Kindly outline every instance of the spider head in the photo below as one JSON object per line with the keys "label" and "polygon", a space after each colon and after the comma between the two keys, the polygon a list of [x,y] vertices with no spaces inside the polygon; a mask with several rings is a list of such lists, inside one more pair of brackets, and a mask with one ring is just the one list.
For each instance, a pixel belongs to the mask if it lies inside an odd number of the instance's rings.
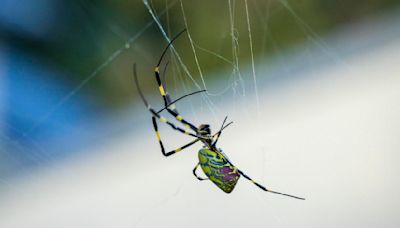
{"label": "spider head", "polygon": [[205,138],[211,138],[211,132],[210,125],[206,124],[201,124],[198,128],[197,135],[198,135]]}

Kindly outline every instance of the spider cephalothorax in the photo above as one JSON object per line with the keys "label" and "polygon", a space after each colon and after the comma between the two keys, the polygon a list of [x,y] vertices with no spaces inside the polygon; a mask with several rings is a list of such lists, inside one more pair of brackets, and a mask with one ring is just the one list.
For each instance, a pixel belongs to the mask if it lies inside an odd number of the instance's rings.
{"label": "spider cephalothorax", "polygon": [[209,124],[201,124],[198,128],[198,134],[202,136],[209,136],[211,135],[211,131],[210,126]]}
{"label": "spider cephalothorax", "polygon": [[211,139],[211,132],[210,125],[208,124],[203,124],[199,125],[199,126],[197,130],[197,135],[202,136],[200,137]]}
{"label": "spider cephalothorax", "polygon": [[[165,88],[160,77],[159,67],[163,58],[168,48],[177,37],[185,31],[184,30],[172,39],[162,54],[158,63],[155,69],[155,75],[159,88],[160,94],[164,101],[164,107],[158,111],[157,111],[150,107],[143,94],[139,86],[136,71],[136,66],[134,63],[134,77],[139,94],[141,98],[152,115],[152,121],[155,132],[161,148],[162,154],[167,157],[180,151],[200,141],[204,144],[203,148],[198,152],[199,161],[193,170],[193,174],[200,180],[210,180],[226,193],[230,193],[234,188],[241,175],[263,190],[269,192],[283,195],[299,199],[305,199],[298,197],[278,192],[272,191],[257,183],[230,162],[220,149],[217,149],[216,145],[223,130],[233,122],[231,122],[225,125],[226,116],[219,131],[211,135],[210,125],[206,124],[202,124],[197,127],[188,121],[180,115],[174,104],[181,99],[191,95],[206,91],[204,90],[198,91],[181,97],[173,101],[170,97]],[[165,150],[158,129],[157,120],[168,125],[175,130],[195,138],[195,139],[180,148],[167,152]],[[164,117],[159,114],[165,110],[186,128],[185,129],[176,125]],[[200,166],[208,178],[199,177],[196,173],[196,169]]]}
{"label": "spider cephalothorax", "polygon": [[210,124],[200,124],[197,130],[197,135],[202,138],[201,141],[208,147],[212,147],[213,143],[213,138],[211,134]]}

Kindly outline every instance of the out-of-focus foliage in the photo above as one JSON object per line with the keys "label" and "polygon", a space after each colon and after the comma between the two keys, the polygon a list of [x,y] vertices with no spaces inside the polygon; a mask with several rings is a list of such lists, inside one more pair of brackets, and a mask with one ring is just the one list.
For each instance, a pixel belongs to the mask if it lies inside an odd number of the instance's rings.
{"label": "out-of-focus foliage", "polygon": [[[57,4],[58,14],[46,37],[36,37],[1,24],[1,41],[28,52],[51,65],[68,73],[70,82],[77,85],[84,80],[130,38],[152,20],[142,1],[108,0],[88,1],[90,0],[73,1],[59,0]],[[363,20],[399,5],[399,0],[366,0],[362,1],[334,0],[271,0],[265,1],[249,0],[248,4],[255,56],[264,56],[289,47],[308,39],[312,33],[321,36],[341,26]],[[171,36],[185,27],[183,13],[184,12],[190,33],[195,43],[199,61],[206,79],[213,80],[206,76],[215,71],[230,71],[231,65],[202,50],[204,48],[232,61],[232,40],[230,15],[233,19],[234,34],[238,40],[238,51],[241,64],[246,64],[250,59],[248,32],[244,1],[231,1],[231,12],[229,6],[229,1],[181,1],[166,0],[164,1],[151,1],[152,6],[159,16],[161,21]],[[133,88],[131,81],[131,64],[138,61],[140,75],[144,77],[150,75],[166,42],[154,24],[148,29],[128,48],[83,88],[92,92],[100,103],[115,106],[123,105],[132,98]],[[197,74],[193,53],[187,38],[181,38],[176,44],[177,49],[193,74]],[[147,87],[153,82],[144,81],[142,86]]]}

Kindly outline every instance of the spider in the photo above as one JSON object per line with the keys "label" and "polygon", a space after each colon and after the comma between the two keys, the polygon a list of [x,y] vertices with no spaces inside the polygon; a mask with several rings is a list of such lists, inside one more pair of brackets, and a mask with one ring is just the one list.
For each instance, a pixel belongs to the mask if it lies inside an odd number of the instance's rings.
{"label": "spider", "polygon": [[[242,176],[264,191],[291,197],[296,199],[305,200],[305,198],[295,196],[270,190],[261,185],[252,179],[242,171],[232,164],[228,158],[216,144],[223,130],[234,122],[226,123],[227,118],[226,116],[219,131],[212,134],[209,124],[202,124],[197,127],[181,116],[175,106],[175,103],[184,98],[199,93],[206,91],[202,90],[185,95],[173,101],[168,93],[164,84],[161,79],[159,69],[164,56],[171,45],[187,29],[184,29],[173,38],[167,45],[162,54],[154,71],[156,80],[159,87],[159,91],[164,101],[164,106],[161,110],[157,111],[151,107],[145,98],[142,91],[139,86],[138,81],[135,62],[133,65],[133,71],[135,83],[140,96],[145,105],[152,115],[152,122],[156,136],[160,145],[162,154],[167,157],[179,152],[187,148],[200,141],[204,144],[202,149],[198,150],[198,155],[199,161],[192,171],[194,175],[199,181],[210,180],[222,190],[226,193],[231,193],[239,179]],[[179,148],[166,152],[158,130],[157,120],[168,125],[173,129],[196,139]],[[186,130],[178,126],[159,114],[165,110],[171,114],[175,119],[185,126]],[[199,166],[200,166],[205,174],[208,178],[199,177],[196,172]],[[164,73],[165,73],[168,63],[166,63]]]}

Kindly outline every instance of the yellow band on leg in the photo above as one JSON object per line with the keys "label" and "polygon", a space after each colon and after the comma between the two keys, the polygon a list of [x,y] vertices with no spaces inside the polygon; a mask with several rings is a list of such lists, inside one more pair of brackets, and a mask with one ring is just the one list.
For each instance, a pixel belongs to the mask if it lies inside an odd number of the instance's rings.
{"label": "yellow band on leg", "polygon": [[158,141],[161,141],[160,135],[158,131],[155,132],[157,137]]}
{"label": "yellow band on leg", "polygon": [[162,96],[165,96],[165,92],[163,87],[161,84],[159,87],[160,92]]}

